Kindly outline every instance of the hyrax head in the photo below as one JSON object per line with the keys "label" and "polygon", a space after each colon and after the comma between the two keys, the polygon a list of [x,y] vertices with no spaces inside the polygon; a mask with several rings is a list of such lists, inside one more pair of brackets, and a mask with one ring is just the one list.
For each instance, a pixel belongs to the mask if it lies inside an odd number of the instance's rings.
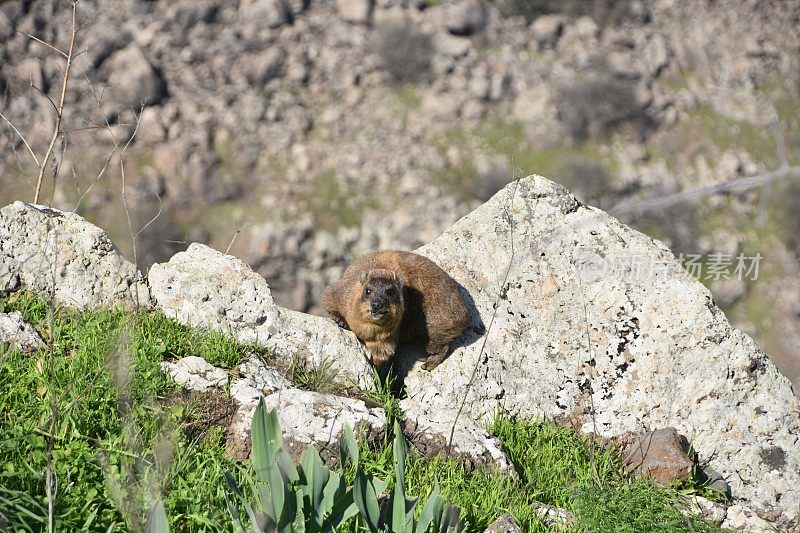
{"label": "hyrax head", "polygon": [[393,325],[400,321],[403,311],[403,288],[404,280],[397,272],[385,269],[372,269],[361,274],[359,280],[362,287],[359,306],[362,316],[377,324]]}

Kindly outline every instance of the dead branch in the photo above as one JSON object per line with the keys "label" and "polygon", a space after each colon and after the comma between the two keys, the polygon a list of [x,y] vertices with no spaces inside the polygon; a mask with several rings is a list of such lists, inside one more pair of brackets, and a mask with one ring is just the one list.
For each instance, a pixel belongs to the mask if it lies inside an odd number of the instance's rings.
{"label": "dead branch", "polygon": [[[78,31],[77,22],[77,6],[78,0],[72,0],[72,30],[68,52],[66,55],[66,59],[59,103],[57,111],[55,128],[49,145],[42,160],[39,165],[39,170],[35,192],[34,203],[38,203],[47,162],[53,151],[57,139],[62,133],[61,127],[64,114],[64,106],[72,63],[76,36]],[[35,40],[42,42],[38,39]]]}

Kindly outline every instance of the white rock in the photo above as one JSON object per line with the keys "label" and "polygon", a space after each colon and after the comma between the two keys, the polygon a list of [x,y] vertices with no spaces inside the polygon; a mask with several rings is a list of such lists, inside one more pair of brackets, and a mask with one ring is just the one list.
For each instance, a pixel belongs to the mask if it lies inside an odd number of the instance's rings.
{"label": "white rock", "polygon": [[167,372],[174,381],[186,389],[201,392],[226,385],[229,379],[228,373],[224,370],[213,366],[201,357],[195,356],[187,356],[173,363],[169,362],[161,362],[162,371]]}
{"label": "white rock", "polygon": [[717,525],[720,525],[726,517],[726,509],[723,504],[712,501],[700,496],[694,496],[689,499],[689,512],[696,514]]}
{"label": "white rock", "polygon": [[149,307],[149,294],[140,274],[132,264],[124,259],[105,233],[76,214],[18,201],[0,210],[0,293],[12,292],[21,285],[47,297],[52,296],[56,304],[82,309],[120,305]]}
{"label": "white rock", "polygon": [[32,352],[44,346],[44,343],[41,337],[31,325],[24,321],[22,314],[17,311],[9,313],[0,313],[0,346],[7,343],[24,352]]}
{"label": "white rock", "polygon": [[721,527],[735,531],[745,533],[766,533],[776,531],[775,527],[768,522],[758,517],[753,511],[748,509],[741,505],[731,505],[727,510],[724,521],[722,522]]}
{"label": "white rock", "polygon": [[[792,393],[790,385],[751,338],[734,328],[713,302],[709,290],[677,270],[678,264],[664,245],[624,225],[599,210],[579,204],[564,188],[536,175],[511,184],[419,252],[437,262],[463,286],[474,304],[473,329],[464,336],[451,356],[432,372],[414,368],[404,380],[408,397],[437,409],[450,409],[466,398],[464,413],[477,422],[490,420],[498,408],[525,418],[567,420],[583,430],[610,437],[647,428],[673,426],[691,439],[700,461],[729,479],[734,497],[744,500],[765,519],[797,520],[800,493],[794,489],[800,485],[800,401]],[[489,328],[485,351],[480,352],[484,339],[476,333],[481,322]]]}
{"label": "white rock", "polygon": [[374,0],[336,0],[336,4],[337,10],[341,18],[348,22],[360,24],[370,24],[374,7]]}
{"label": "white rock", "polygon": [[472,467],[490,469],[496,467],[502,473],[516,476],[516,472],[512,463],[503,450],[500,441],[470,419],[463,416],[459,417],[455,426],[452,445],[449,450],[448,444],[456,413],[452,410],[436,409],[411,399],[404,399],[399,403],[404,416],[404,432],[421,452],[431,455],[438,453],[455,456],[466,460]]}
{"label": "white rock", "polygon": [[282,375],[278,370],[268,367],[255,357],[251,357],[239,366],[239,372],[242,377],[244,382],[258,391],[263,394],[270,394],[279,390],[293,387],[291,382]]}
{"label": "white rock", "polygon": [[[268,410],[276,409],[281,428],[283,432],[285,449],[295,458],[299,456],[308,445],[316,445],[325,459],[338,455],[338,443],[346,424],[350,425],[357,436],[362,429],[368,440],[374,440],[382,437],[386,430],[386,414],[381,408],[368,408],[363,401],[310,391],[295,389],[286,389],[264,397],[265,404]],[[234,417],[230,430],[229,449],[242,458],[249,453],[251,420],[260,399],[256,398],[250,402],[242,404]]]}
{"label": "white rock", "polygon": [[462,0],[452,4],[445,5],[445,27],[452,33],[456,35],[470,35],[483,29],[488,21],[488,13],[486,7],[478,0]]}
{"label": "white rock", "polygon": [[251,270],[243,261],[194,242],[187,251],[176,254],[169,262],[152,265],[148,275],[148,280],[157,308],[167,315],[185,324],[230,334],[242,342],[254,342],[272,349],[276,358],[287,363],[297,357],[310,366],[318,366],[328,362],[344,384],[355,384],[363,388],[372,386],[372,370],[363,347],[352,333],[343,331],[332,320],[284,309],[274,304],[266,281]]}

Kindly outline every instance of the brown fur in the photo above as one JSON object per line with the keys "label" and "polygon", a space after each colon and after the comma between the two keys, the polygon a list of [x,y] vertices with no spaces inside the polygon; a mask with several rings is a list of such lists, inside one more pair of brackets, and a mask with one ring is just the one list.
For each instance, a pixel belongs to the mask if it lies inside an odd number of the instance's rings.
{"label": "brown fur", "polygon": [[[465,331],[469,324],[469,314],[456,282],[434,262],[418,254],[400,251],[381,251],[368,254],[358,259],[347,268],[340,279],[326,289],[323,296],[323,306],[339,325],[351,329],[371,352],[373,365],[380,368],[391,361],[398,345],[407,345],[423,349],[427,355],[424,368],[431,371],[446,357],[451,342]],[[370,314],[370,301],[364,290],[374,284],[385,284],[389,280],[401,289],[402,299],[391,302],[389,316],[377,323]]]}

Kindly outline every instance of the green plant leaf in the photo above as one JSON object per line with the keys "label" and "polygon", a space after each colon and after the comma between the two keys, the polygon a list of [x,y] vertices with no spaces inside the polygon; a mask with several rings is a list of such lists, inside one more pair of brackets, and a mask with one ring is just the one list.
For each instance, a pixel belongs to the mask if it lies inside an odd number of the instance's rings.
{"label": "green plant leaf", "polygon": [[[300,463],[304,477],[304,482],[302,486],[304,495],[304,506],[306,519],[314,525],[313,531],[317,531],[321,530],[325,515],[327,511],[324,507],[324,491],[327,484],[330,479],[331,472],[324,466],[317,451],[313,446],[309,446],[302,454]],[[331,500],[330,505],[334,503]]]}
{"label": "green plant leaf", "polygon": [[344,430],[339,443],[339,453],[340,473],[344,473],[345,469],[346,460],[349,455],[354,469],[358,471],[359,461],[359,450],[355,440],[353,430],[349,424],[345,424]]}
{"label": "green plant leaf", "polygon": [[440,495],[438,482],[435,482],[434,486],[419,517],[418,521],[415,528],[415,533],[426,533],[431,524],[441,517],[444,506],[444,500]]}
{"label": "green plant leaf", "polygon": [[[242,504],[246,511],[251,521],[251,528],[255,531],[259,533],[262,531],[259,526],[254,511],[248,502],[247,502],[232,475],[228,472],[224,472],[224,476],[228,485]],[[226,492],[226,500],[229,512],[236,522],[237,520],[243,531],[245,529],[238,512],[228,498]]]}
{"label": "green plant leaf", "polygon": [[378,529],[380,517],[380,508],[378,500],[378,495],[386,488],[387,482],[375,477],[365,475],[362,468],[358,469],[353,489],[353,494],[354,500],[368,528],[372,533],[376,533]]}
{"label": "green plant leaf", "polygon": [[347,520],[358,513],[359,509],[354,500],[353,489],[346,491],[339,496],[334,503],[330,513],[324,525],[323,530],[324,533],[331,533],[335,531]]}

